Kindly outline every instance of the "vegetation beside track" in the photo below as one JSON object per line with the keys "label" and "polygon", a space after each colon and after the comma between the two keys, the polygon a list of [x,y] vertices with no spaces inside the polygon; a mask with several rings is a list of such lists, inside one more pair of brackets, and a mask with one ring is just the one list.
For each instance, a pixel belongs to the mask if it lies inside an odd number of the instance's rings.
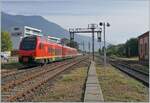
{"label": "vegetation beside track", "polygon": [[105,101],[113,101],[126,102],[124,101],[131,102],[148,102],[148,91],[149,91],[147,87],[146,87],[141,83],[134,79],[130,77],[125,74],[124,74],[118,70],[117,70],[113,67],[109,65],[109,66],[105,68],[101,65],[97,65],[97,69],[98,77],[100,83],[104,98]]}
{"label": "vegetation beside track", "polygon": [[123,60],[130,61],[138,61],[139,60],[138,56],[132,57],[123,57],[113,56],[109,56],[115,59]]}
{"label": "vegetation beside track", "polygon": [[87,67],[78,67],[80,68],[76,68],[66,73],[66,72],[60,76],[56,78],[56,80],[50,84],[49,85],[47,89],[45,90],[46,92],[47,93],[43,95],[43,94],[37,96],[32,100],[35,101],[45,102],[56,101],[62,101],[60,102],[65,101],[63,102],[71,101],[75,101],[77,102],[82,101],[83,97],[84,90],[84,86],[87,74],[87,69],[88,71]]}
{"label": "vegetation beside track", "polygon": [[1,69],[11,69],[9,70],[14,69],[15,69],[23,67],[23,65],[18,62],[11,62],[13,63],[9,63],[1,64]]}

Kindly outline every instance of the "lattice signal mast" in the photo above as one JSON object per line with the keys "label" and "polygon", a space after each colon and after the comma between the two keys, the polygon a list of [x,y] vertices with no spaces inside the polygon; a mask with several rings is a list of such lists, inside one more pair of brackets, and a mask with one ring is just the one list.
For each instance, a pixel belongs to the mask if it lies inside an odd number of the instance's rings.
{"label": "lattice signal mast", "polygon": [[[97,26],[99,25],[95,24],[90,24],[89,23],[88,28],[69,28],[70,36],[70,42],[73,41],[74,41],[74,34],[77,33],[92,33],[92,48],[93,60],[94,62],[94,33],[101,34],[102,29]],[[97,38],[101,40],[101,37],[99,37]],[[100,34],[100,36],[101,36],[101,35]]]}

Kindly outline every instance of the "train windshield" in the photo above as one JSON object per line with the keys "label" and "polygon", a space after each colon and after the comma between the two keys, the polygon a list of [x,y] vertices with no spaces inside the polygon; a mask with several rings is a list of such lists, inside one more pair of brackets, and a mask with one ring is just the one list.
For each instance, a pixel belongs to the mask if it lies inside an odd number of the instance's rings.
{"label": "train windshield", "polygon": [[36,37],[26,37],[22,39],[21,45],[20,49],[23,50],[34,50],[36,47]]}

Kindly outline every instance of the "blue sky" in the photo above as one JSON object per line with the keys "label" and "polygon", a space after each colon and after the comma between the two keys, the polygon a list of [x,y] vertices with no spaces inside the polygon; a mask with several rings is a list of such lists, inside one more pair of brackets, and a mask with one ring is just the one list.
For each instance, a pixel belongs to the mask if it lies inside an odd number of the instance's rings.
{"label": "blue sky", "polygon": [[[56,23],[63,27],[63,28],[67,29],[70,27],[86,27],[90,23],[97,23],[97,24],[101,21],[109,22],[111,26],[107,28],[107,32],[106,40],[111,43],[117,44],[119,43],[123,43],[128,39],[132,37],[136,37],[150,29],[149,28],[149,0],[2,0],[2,11],[7,12],[5,13],[24,15],[38,15],[42,16],[48,20]],[[89,36],[91,36],[88,34],[83,34]]]}

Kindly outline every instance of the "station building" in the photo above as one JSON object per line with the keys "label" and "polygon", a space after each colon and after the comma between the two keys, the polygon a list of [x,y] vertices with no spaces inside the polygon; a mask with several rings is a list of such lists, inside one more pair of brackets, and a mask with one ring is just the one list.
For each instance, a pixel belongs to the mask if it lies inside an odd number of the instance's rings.
{"label": "station building", "polygon": [[16,26],[11,28],[11,31],[10,35],[11,33],[11,38],[13,46],[13,50],[18,50],[19,49],[19,45],[22,38],[28,36],[34,35],[43,36],[41,34],[41,30],[27,26],[20,27]]}
{"label": "station building", "polygon": [[45,37],[49,40],[47,41],[53,42],[59,44],[61,44],[61,39],[56,37],[49,36]]}
{"label": "station building", "polygon": [[148,64],[149,62],[149,31],[146,32],[138,37],[138,42],[139,56],[139,60],[141,63]]}

